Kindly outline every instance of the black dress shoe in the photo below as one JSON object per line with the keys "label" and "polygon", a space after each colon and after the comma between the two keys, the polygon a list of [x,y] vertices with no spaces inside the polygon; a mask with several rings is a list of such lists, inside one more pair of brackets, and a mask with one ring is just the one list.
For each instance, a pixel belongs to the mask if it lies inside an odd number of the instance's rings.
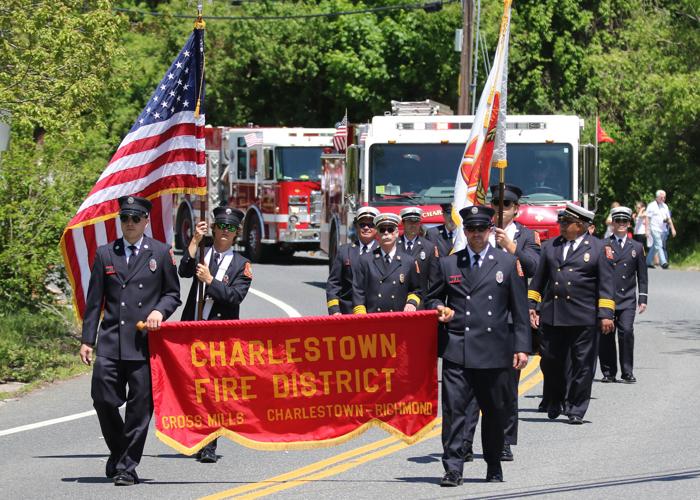
{"label": "black dress shoe", "polygon": [[464,453],[464,462],[473,462],[474,460],[474,455],[473,451],[472,446],[469,446],[465,448]]}
{"label": "black dress shoe", "polygon": [[629,375],[622,375],[622,377],[621,377],[623,382],[626,383],[632,384],[637,382],[636,378],[632,375],[631,374]]}
{"label": "black dress shoe", "polygon": [[579,425],[583,424],[583,420],[581,417],[573,415],[569,415],[568,419],[568,423],[571,425]]}
{"label": "black dress shoe", "polygon": [[500,463],[496,465],[488,465],[486,477],[486,482],[503,482],[503,476],[502,469]]}
{"label": "black dress shoe", "polygon": [[553,420],[557,418],[561,415],[562,411],[561,405],[557,404],[558,405],[550,405],[547,410],[547,415],[549,419]]}
{"label": "black dress shoe", "polygon": [[201,463],[216,463],[218,459],[215,451],[210,448],[205,447],[201,451],[200,457],[199,459]]}
{"label": "black dress shoe", "polygon": [[505,443],[502,451],[500,455],[500,461],[513,461],[514,457],[509,444]]}
{"label": "black dress shoe", "polygon": [[538,406],[538,410],[537,411],[541,413],[546,413],[548,410],[548,403],[547,401],[543,399]]}
{"label": "black dress shoe", "polygon": [[463,484],[463,479],[461,473],[456,471],[452,470],[451,471],[447,471],[441,480],[440,485],[442,487],[455,487]]}
{"label": "black dress shoe", "polygon": [[663,264],[661,266],[662,269],[667,269],[669,268],[669,264],[667,263]]}
{"label": "black dress shoe", "polygon": [[117,470],[116,466],[118,461],[118,458],[111,455],[110,456],[107,461],[105,468],[105,474],[107,478],[114,478],[117,474]]}
{"label": "black dress shoe", "polygon": [[601,380],[602,383],[614,383],[616,382],[616,378],[613,376],[606,376],[608,375],[604,376],[603,377]]}
{"label": "black dress shoe", "polygon": [[114,486],[130,486],[139,483],[139,479],[135,472],[119,471],[114,478]]}

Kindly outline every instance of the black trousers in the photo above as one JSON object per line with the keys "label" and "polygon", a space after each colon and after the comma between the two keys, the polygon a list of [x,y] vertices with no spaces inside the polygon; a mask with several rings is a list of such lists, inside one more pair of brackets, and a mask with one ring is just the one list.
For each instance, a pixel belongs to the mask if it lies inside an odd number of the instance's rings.
{"label": "black trousers", "polygon": [[[102,432],[111,455],[116,461],[116,470],[134,472],[141,459],[153,410],[150,369],[149,361],[125,361],[96,356],[93,370],[91,394]],[[119,412],[119,407],[126,402],[125,418],[123,420]]]}
{"label": "black trousers", "polygon": [[562,405],[566,414],[583,418],[590,402],[592,383],[597,360],[598,326],[563,326],[542,325],[543,336],[541,345],[542,359],[546,366],[545,378],[547,382],[547,396],[550,406]]}
{"label": "black trousers", "polygon": [[[506,420],[504,432],[504,444],[517,445],[518,427],[518,389],[521,371],[512,369],[510,380],[511,399]],[[465,431],[464,444],[465,448],[471,447],[474,439],[475,431],[478,422],[480,409],[474,397],[467,405],[465,417]]]}
{"label": "black trousers", "polygon": [[615,377],[617,373],[617,356],[615,338],[615,334],[617,334],[619,346],[619,358],[621,374],[626,376],[633,375],[634,330],[633,326],[635,318],[635,308],[615,310],[615,330],[609,334],[600,336],[599,357],[601,368],[603,375],[608,376]]}
{"label": "black trousers", "polygon": [[467,368],[443,359],[442,370],[442,404],[443,420],[442,433],[443,453],[442,462],[446,471],[454,470],[462,474],[464,461],[463,449],[467,404],[474,398],[483,415],[481,430],[482,445],[485,462],[494,465],[499,463],[504,441],[504,429],[511,399],[510,368],[480,369]]}

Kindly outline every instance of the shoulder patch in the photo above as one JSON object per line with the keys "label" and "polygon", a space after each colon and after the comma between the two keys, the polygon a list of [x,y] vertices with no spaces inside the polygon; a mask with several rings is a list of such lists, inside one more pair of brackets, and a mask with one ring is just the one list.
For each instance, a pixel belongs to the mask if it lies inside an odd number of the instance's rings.
{"label": "shoulder patch", "polygon": [[252,280],[253,278],[252,267],[250,262],[246,262],[244,267],[244,271],[243,272],[245,276]]}
{"label": "shoulder patch", "polygon": [[605,251],[607,259],[612,260],[614,259],[612,248],[608,245],[605,246]]}
{"label": "shoulder patch", "polygon": [[519,259],[516,259],[516,268],[518,275],[518,276],[523,277],[525,276]]}
{"label": "shoulder patch", "polygon": [[539,233],[535,230],[534,232],[533,230],[534,235],[534,239],[535,243],[537,246],[541,246],[541,241]]}
{"label": "shoulder patch", "polygon": [[169,252],[171,259],[172,265],[176,265],[176,260],[174,254],[174,252],[172,248],[171,249],[170,247]]}

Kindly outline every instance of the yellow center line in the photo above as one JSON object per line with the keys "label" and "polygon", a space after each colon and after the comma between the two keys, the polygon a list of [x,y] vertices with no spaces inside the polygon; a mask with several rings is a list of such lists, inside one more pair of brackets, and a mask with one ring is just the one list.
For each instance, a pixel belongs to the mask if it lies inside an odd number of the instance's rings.
{"label": "yellow center line", "polygon": [[[200,500],[210,500],[236,497],[245,498],[257,498],[285,490],[347,471],[358,466],[391,454],[411,446],[392,436],[388,438],[357,448],[268,479],[234,488],[204,497]],[[520,384],[518,394],[522,395],[542,381],[542,373],[538,370],[540,357],[532,357],[527,367],[522,371]],[[421,442],[441,434],[441,426],[437,426],[417,442]],[[440,424],[442,419],[438,418],[435,425]]]}

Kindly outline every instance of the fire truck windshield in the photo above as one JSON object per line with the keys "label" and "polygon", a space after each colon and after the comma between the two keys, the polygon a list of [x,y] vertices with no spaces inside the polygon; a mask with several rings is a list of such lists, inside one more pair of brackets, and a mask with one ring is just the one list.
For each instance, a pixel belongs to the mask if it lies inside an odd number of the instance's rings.
{"label": "fire truck windshield", "polygon": [[[437,204],[452,200],[457,170],[465,148],[465,144],[375,144],[370,147],[370,197],[370,202],[379,205]],[[573,148],[568,144],[548,144],[512,143],[507,145],[508,165],[505,181],[523,188],[524,198],[529,203],[545,202],[572,199]],[[492,168],[489,183],[494,184],[498,182],[498,169]]]}
{"label": "fire truck windshield", "polygon": [[277,147],[275,150],[275,162],[278,180],[308,180],[317,181],[321,178],[320,163],[320,159],[323,149],[322,147]]}

